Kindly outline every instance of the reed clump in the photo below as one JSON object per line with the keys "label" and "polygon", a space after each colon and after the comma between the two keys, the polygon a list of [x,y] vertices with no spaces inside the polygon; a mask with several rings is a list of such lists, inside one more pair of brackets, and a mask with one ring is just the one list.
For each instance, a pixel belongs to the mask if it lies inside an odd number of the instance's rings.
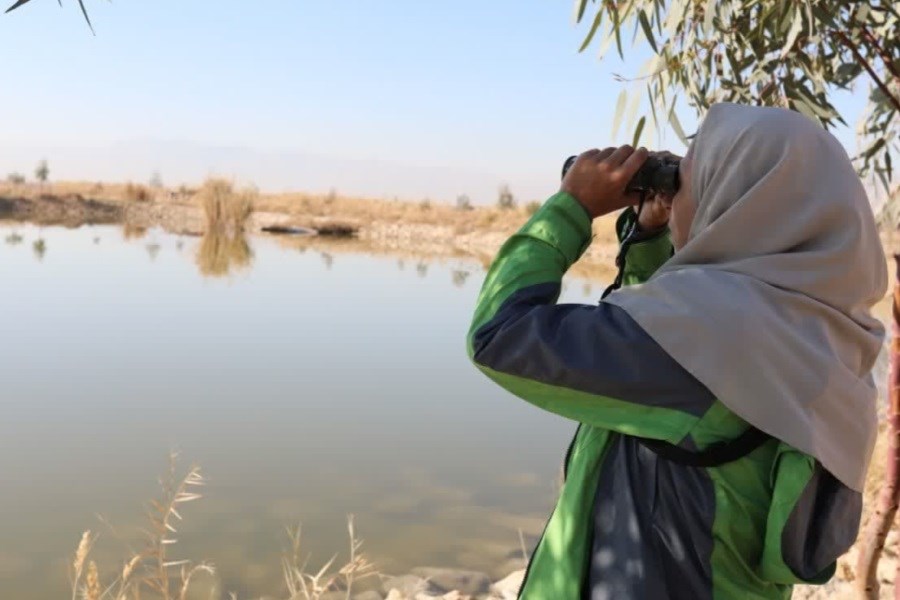
{"label": "reed clump", "polygon": [[231,182],[224,179],[210,178],[205,181],[198,194],[206,219],[207,233],[217,233],[235,236],[243,233],[247,222],[254,209],[255,204],[259,196],[259,191],[252,187],[236,190]]}

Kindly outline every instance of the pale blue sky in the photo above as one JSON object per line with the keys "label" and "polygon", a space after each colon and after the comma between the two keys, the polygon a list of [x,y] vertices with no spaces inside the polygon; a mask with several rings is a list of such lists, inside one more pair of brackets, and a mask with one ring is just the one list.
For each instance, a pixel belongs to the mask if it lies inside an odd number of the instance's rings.
{"label": "pale blue sky", "polygon": [[[0,48],[4,57],[5,92],[0,98],[0,174],[14,169],[31,171],[33,159],[46,154],[57,178],[148,178],[158,168],[168,183],[198,179],[212,171],[253,181],[264,188],[302,187],[405,197],[425,195],[444,201],[466,191],[482,202],[505,180],[523,200],[552,192],[562,159],[579,150],[629,141],[632,132],[622,129],[615,141],[609,136],[612,113],[621,85],[613,80],[611,72],[635,73],[649,50],[623,66],[614,52],[601,63],[593,50],[576,53],[586,29],[574,27],[570,0],[460,0],[455,2],[283,0],[252,2],[233,0],[117,0],[112,3],[86,0],[98,35],[91,36],[73,0],[65,0],[63,10],[53,0],[35,0],[17,12],[0,17]],[[336,160],[331,168],[298,168],[302,181],[288,173],[292,161],[305,162],[309,154]],[[838,103],[851,120],[857,117],[864,98],[847,96]],[[241,159],[227,150],[246,149],[260,154]],[[853,132],[842,131],[838,136],[852,150]],[[677,151],[682,146],[671,133],[667,144]],[[127,149],[107,151],[115,142],[127,142]],[[241,162],[266,165],[244,170]],[[401,177],[408,164],[410,178]]]}

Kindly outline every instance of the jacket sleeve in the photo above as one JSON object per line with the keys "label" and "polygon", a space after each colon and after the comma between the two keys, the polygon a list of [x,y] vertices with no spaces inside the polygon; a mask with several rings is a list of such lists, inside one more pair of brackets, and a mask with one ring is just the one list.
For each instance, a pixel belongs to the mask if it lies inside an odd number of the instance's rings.
{"label": "jacket sleeve", "polygon": [[[619,307],[603,302],[598,305],[557,304],[563,275],[588,247],[591,239],[591,222],[584,208],[568,194],[560,193],[550,198],[515,235],[503,245],[488,273],[480,293],[468,337],[468,354],[479,369],[499,385],[538,407],[582,423],[635,436],[660,439],[677,444],[714,402],[711,393],[663,350]],[[637,242],[628,250],[624,282],[631,284],[647,279],[671,254],[671,243],[665,233]],[[619,220],[619,235],[634,217],[628,210]]]}

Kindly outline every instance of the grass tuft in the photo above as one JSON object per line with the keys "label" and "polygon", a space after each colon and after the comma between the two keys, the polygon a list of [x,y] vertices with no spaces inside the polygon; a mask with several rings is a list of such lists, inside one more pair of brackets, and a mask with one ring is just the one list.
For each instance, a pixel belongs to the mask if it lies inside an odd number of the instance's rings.
{"label": "grass tuft", "polygon": [[235,236],[244,232],[246,223],[252,213],[259,194],[255,188],[247,188],[236,191],[232,183],[226,180],[211,178],[205,182],[199,192],[200,201],[206,217],[207,233],[213,232]]}

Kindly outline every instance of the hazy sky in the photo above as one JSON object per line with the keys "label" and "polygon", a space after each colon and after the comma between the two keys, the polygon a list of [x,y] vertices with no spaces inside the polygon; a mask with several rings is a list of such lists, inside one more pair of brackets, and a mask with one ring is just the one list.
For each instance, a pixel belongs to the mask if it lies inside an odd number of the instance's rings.
{"label": "hazy sky", "polygon": [[[0,20],[5,89],[0,98],[0,173],[33,169],[33,160],[46,154],[55,178],[147,178],[159,168],[167,183],[199,179],[212,171],[254,181],[264,189],[292,187],[402,196],[427,195],[444,201],[467,191],[478,201],[492,201],[495,187],[506,180],[523,200],[552,192],[562,159],[579,150],[629,141],[632,132],[623,127],[615,141],[609,136],[612,114],[621,85],[613,80],[612,72],[636,73],[649,50],[623,66],[614,53],[600,63],[594,49],[580,55],[576,52],[586,29],[574,27],[570,0],[460,0],[453,2],[410,0],[268,0],[261,2],[230,0],[86,0],[98,35],[92,37],[73,1],[37,0]],[[847,94],[838,104],[854,120],[865,96]],[[850,148],[856,147],[851,130],[837,135]],[[677,151],[682,146],[671,132],[667,144]],[[255,161],[259,167],[244,169],[242,161]]]}

